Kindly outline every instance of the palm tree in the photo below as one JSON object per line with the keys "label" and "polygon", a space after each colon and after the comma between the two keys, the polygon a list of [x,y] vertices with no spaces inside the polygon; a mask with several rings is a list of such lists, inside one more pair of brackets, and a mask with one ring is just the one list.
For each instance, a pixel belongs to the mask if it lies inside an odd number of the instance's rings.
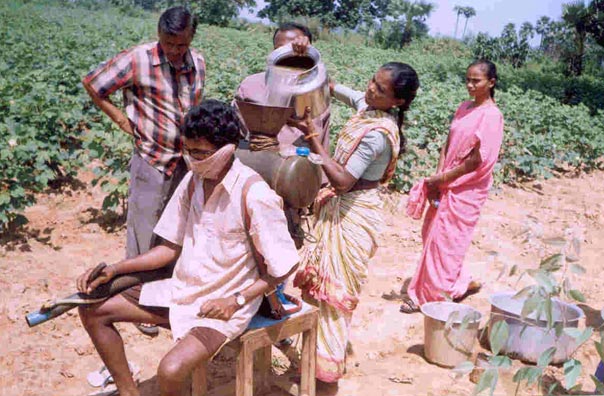
{"label": "palm tree", "polygon": [[582,74],[584,51],[585,53],[585,43],[587,36],[590,17],[589,9],[585,5],[583,0],[576,0],[573,2],[563,5],[563,11],[562,18],[574,31],[575,51],[569,55],[569,72],[573,75],[578,76]]}
{"label": "palm tree", "polygon": [[400,44],[401,48],[410,43],[414,37],[420,36],[422,31],[427,31],[427,26],[425,26],[425,21],[434,9],[434,4],[422,0],[418,1],[400,0],[398,1],[393,1],[390,8],[391,16],[395,17],[400,25],[403,26]]}
{"label": "palm tree", "polygon": [[463,8],[463,14],[466,19],[465,22],[462,38],[465,36],[465,35],[468,19],[476,15],[476,13],[475,9],[469,6]]}
{"label": "palm tree", "polygon": [[453,10],[455,11],[457,16],[456,19],[456,23],[455,27],[454,38],[456,38],[458,26],[459,18],[460,14],[464,13],[463,12],[464,7],[460,6],[454,6]]}
{"label": "palm tree", "polygon": [[599,45],[604,47],[604,0],[592,0],[589,6],[589,11],[591,15],[591,20],[587,29],[594,39]]}
{"label": "palm tree", "polygon": [[539,47],[543,52],[544,48],[544,40],[549,34],[551,30],[550,23],[551,23],[551,19],[547,16],[543,16],[537,21],[535,29],[536,33],[540,35],[540,43]]}

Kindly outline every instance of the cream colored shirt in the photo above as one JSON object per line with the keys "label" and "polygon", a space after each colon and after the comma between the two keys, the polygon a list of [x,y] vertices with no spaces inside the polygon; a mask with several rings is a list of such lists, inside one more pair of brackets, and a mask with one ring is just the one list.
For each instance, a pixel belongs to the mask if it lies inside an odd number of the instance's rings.
{"label": "cream colored shirt", "polygon": [[[181,254],[177,262],[171,279],[156,281],[143,285],[140,301],[142,305],[170,307],[170,323],[175,340],[181,338],[193,327],[210,327],[222,333],[229,339],[234,339],[244,331],[259,308],[261,297],[249,302],[227,321],[197,317],[200,307],[208,300],[227,297],[252,285],[259,277],[245,229],[241,201],[242,189],[246,180],[256,173],[236,159],[220,185],[216,186],[208,202],[204,202],[203,180],[189,172],[183,179],[170,200],[154,230],[157,235],[182,247]],[[247,194],[247,209],[251,220],[250,233],[256,248],[265,259],[269,274],[274,277],[281,277],[288,273],[299,260],[297,251],[288,231],[282,207],[282,200],[264,181],[253,183]],[[188,183],[193,177],[195,189],[190,204],[188,194]]]}

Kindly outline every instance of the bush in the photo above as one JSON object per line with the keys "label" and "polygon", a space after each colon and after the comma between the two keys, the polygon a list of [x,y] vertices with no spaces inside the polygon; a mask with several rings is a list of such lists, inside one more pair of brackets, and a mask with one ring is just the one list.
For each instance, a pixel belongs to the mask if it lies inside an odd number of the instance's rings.
{"label": "bush", "polygon": [[[5,55],[0,62],[0,139],[4,143],[0,149],[0,222],[3,228],[13,220],[24,221],[20,214],[25,207],[35,202],[34,194],[44,190],[51,181],[75,176],[78,170],[92,161],[97,162],[95,183],[100,183],[107,194],[103,207],[116,209],[123,205],[127,192],[127,166],[132,150],[132,140],[119,130],[92,104],[79,81],[86,73],[122,50],[142,42],[155,40],[157,15],[142,12],[143,17],[126,17],[114,8],[92,11],[78,7],[70,8],[34,3],[23,4],[11,0],[0,3],[0,51]],[[566,82],[547,71],[501,67],[500,89],[496,97],[506,121],[505,138],[497,180],[507,182],[552,176],[552,170],[573,168],[587,170],[600,167],[604,149],[604,113],[601,109],[604,89],[600,80],[587,76]],[[429,39],[419,43],[413,43],[402,51],[376,49],[355,44],[318,40],[317,44],[332,78],[353,88],[364,90],[368,81],[381,65],[392,60],[410,63],[419,73],[422,86],[416,100],[407,115],[406,134],[409,140],[409,152],[401,160],[391,187],[406,192],[415,180],[433,172],[454,111],[467,96],[464,81],[466,67],[472,60],[470,52],[461,45],[450,40]],[[242,31],[234,29],[200,25],[192,46],[201,50],[207,61],[207,77],[204,97],[230,101],[243,77],[264,70],[266,57],[272,49],[271,35],[262,29]],[[352,111],[334,102],[332,117],[332,142]],[[574,86],[582,104],[574,106],[559,104],[568,86]]]}

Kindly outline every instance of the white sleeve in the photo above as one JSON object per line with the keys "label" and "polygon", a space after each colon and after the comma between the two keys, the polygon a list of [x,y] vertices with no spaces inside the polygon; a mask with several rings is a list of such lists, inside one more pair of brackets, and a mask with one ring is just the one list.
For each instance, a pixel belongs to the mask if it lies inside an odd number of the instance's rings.
{"label": "white sleeve", "polygon": [[183,178],[171,197],[154,229],[155,234],[164,239],[177,245],[182,246],[186,228],[190,205],[189,192],[189,182],[193,176],[190,170]]}
{"label": "white sleeve", "polygon": [[250,217],[251,225],[249,231],[255,247],[264,258],[269,275],[276,278],[286,275],[299,261],[298,252],[288,230],[287,223],[283,209],[282,199],[265,183],[257,182],[252,185],[248,191],[246,199],[248,213]]}

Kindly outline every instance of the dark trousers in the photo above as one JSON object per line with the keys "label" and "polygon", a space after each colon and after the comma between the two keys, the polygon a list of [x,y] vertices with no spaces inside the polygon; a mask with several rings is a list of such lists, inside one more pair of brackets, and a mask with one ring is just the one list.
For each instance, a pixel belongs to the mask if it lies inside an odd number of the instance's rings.
{"label": "dark trousers", "polygon": [[161,172],[145,161],[139,154],[135,152],[130,163],[130,178],[127,219],[127,232],[126,255],[128,259],[146,252],[157,244],[157,237],[153,234],[153,230],[173,193],[187,171],[184,161],[180,161],[174,172],[169,176]]}

